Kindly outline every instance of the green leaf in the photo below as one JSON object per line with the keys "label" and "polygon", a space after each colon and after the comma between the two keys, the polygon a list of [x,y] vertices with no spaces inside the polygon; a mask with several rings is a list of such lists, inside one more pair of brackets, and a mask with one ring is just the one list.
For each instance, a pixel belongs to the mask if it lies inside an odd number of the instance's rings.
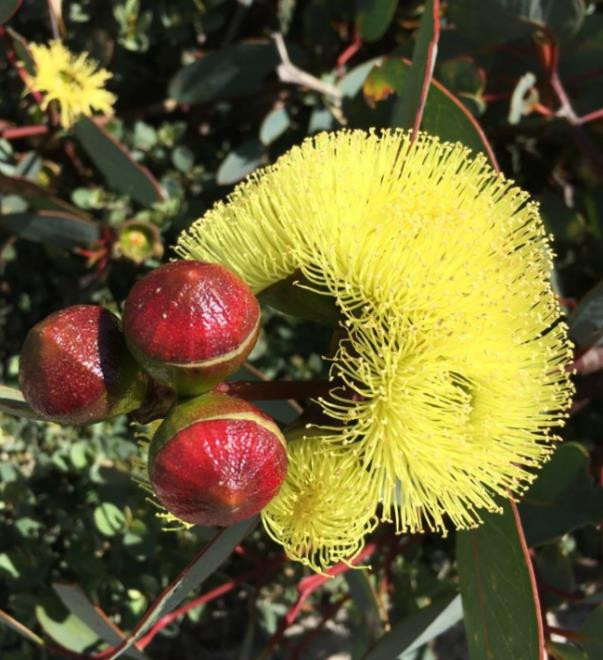
{"label": "green leaf", "polygon": [[363,570],[352,570],[343,574],[353,600],[356,607],[361,616],[370,641],[375,642],[383,633],[383,629],[376,592],[370,580],[368,572]]}
{"label": "green leaf", "polygon": [[603,281],[601,281],[584,296],[569,318],[569,334],[572,341],[580,348],[584,349],[598,343],[603,337]]}
{"label": "green leaf", "polygon": [[435,602],[394,625],[390,631],[380,638],[375,646],[365,655],[364,660],[391,660],[419,648],[457,623],[463,616],[463,611],[460,595],[454,595]]}
{"label": "green leaf", "polygon": [[124,529],[125,521],[125,517],[122,511],[115,505],[109,502],[105,502],[95,508],[93,516],[96,527],[103,535],[110,537],[114,536]]}
{"label": "green leaf", "polygon": [[501,658],[520,660],[540,660],[539,615],[526,561],[511,504],[505,500],[502,514],[490,513],[483,514],[483,523],[475,530],[458,532],[456,548],[460,586],[465,614],[464,619],[471,658],[494,660]]}
{"label": "green leaf", "polygon": [[582,0],[455,0],[448,5],[450,18],[464,37],[481,43],[500,42],[528,36],[541,26],[553,32],[560,40],[568,40],[577,33],[585,17],[585,6]]}
{"label": "green leaf", "polygon": [[439,37],[439,0],[428,0],[425,4],[413,50],[412,62],[406,76],[405,92],[399,96],[392,113],[392,125],[407,128],[419,128],[435,64],[437,52],[437,45]]}
{"label": "green leaf", "polygon": [[378,40],[384,34],[391,23],[398,4],[398,0],[356,0],[356,27],[361,37],[365,40],[370,42]]}
{"label": "green leaf", "polygon": [[36,212],[28,211],[19,213],[12,213],[0,216],[0,227],[14,234],[20,238],[63,249],[71,249],[78,246],[89,244],[99,239],[99,227],[97,223],[65,212],[47,211],[40,211]]}
{"label": "green leaf", "polygon": [[[483,152],[493,160],[490,148],[478,124],[466,107],[450,92],[436,81],[432,80],[424,109],[421,127],[426,131],[436,135],[444,140],[461,142],[470,148],[476,153]],[[365,82],[365,94],[371,95],[377,102],[393,92],[403,97],[408,91],[410,65],[405,61],[397,59],[390,59],[385,61],[371,72]],[[394,115],[392,125],[396,125]]]}
{"label": "green leaf", "polygon": [[181,602],[222,564],[230,555],[234,549],[253,528],[257,523],[257,516],[231,526],[220,531],[201,551],[173,582],[168,585],[156,601],[152,604],[134,630],[130,637],[116,649],[110,658],[117,658],[148,632],[155,623],[163,616],[174,610]]}
{"label": "green leaf", "polygon": [[247,141],[231,152],[226,157],[219,167],[216,176],[217,183],[221,185],[229,185],[237,182],[244,178],[259,166],[267,162],[267,157],[264,146],[258,139],[253,138]]}
{"label": "green leaf", "polygon": [[77,653],[89,652],[97,648],[101,641],[97,635],[80,619],[76,616],[72,614],[63,615],[43,605],[38,605],[35,609],[35,615],[41,627],[48,636],[57,643],[66,648]]}
{"label": "green leaf", "polygon": [[[57,583],[52,586],[63,603],[72,614],[79,619],[102,640],[113,646],[119,645],[125,638],[125,634],[97,607],[90,602],[78,585]],[[123,655],[144,660],[145,655],[135,648],[131,648]]]}
{"label": "green leaf", "polygon": [[5,571],[10,577],[15,578],[19,578],[20,574],[19,570],[15,566],[11,558],[7,553],[3,552],[4,553],[0,553],[0,571]]}
{"label": "green leaf", "polygon": [[141,204],[149,206],[164,198],[158,183],[148,170],[134,161],[123,146],[115,140],[103,129],[90,119],[82,116],[75,125],[73,130],[76,137],[90,158],[102,173],[110,186],[129,195],[135,200]]}
{"label": "green leaf", "polygon": [[12,415],[34,419],[41,419],[29,406],[25,401],[21,392],[17,389],[8,387],[4,385],[0,385],[0,411]]}
{"label": "green leaf", "polygon": [[0,0],[0,25],[6,23],[14,14],[18,9],[22,3],[22,0]]}
{"label": "green leaf", "polygon": [[186,103],[205,103],[215,99],[226,99],[256,92],[269,74],[275,70],[279,62],[274,43],[266,41],[240,43],[226,47],[216,52],[210,53],[181,69],[170,82],[167,94],[176,101]]}
{"label": "green leaf", "polygon": [[287,112],[285,108],[281,107],[274,109],[266,115],[260,127],[259,134],[259,139],[264,145],[268,145],[272,143],[286,131],[290,124],[290,120]]}
{"label": "green leaf", "polygon": [[589,463],[589,453],[578,443],[565,443],[558,447],[552,458],[542,469],[537,479],[526,494],[520,506],[520,511],[528,545],[539,545],[587,524],[599,524],[603,519],[603,488],[596,486],[588,471]]}

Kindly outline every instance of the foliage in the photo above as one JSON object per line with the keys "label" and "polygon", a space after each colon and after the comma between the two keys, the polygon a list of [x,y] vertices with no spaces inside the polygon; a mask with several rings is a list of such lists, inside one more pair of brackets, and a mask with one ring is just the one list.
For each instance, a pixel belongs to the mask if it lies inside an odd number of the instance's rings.
{"label": "foliage", "polygon": [[[430,643],[432,657],[538,658],[544,644],[553,658],[598,658],[601,653],[603,458],[601,438],[603,303],[603,87],[600,83],[603,46],[603,5],[597,1],[458,0],[421,2],[306,0],[268,0],[155,0],[27,2],[0,1],[0,265],[0,375],[4,384],[15,387],[20,346],[29,327],[52,311],[73,303],[97,302],[119,312],[133,281],[168,257],[179,233],[255,168],[273,161],[308,135],[340,127],[413,126],[422,111],[422,129],[482,151],[538,200],[557,255],[553,281],[568,314],[577,353],[576,400],[561,445],[519,507],[507,505],[503,515],[488,514],[484,527],[445,538],[430,534],[396,536],[387,525],[375,530],[357,561],[372,570],[331,569],[333,580],[283,560],[282,549],[255,528],[233,554],[214,529],[197,528],[166,533],[132,476],[139,470],[136,436],[148,430],[123,418],[79,430],[3,415],[0,426],[0,591],[0,656],[31,659],[66,648],[87,655],[120,641],[106,616],[126,635],[134,631],[149,657],[322,657],[345,648],[353,658],[429,657],[423,644]],[[86,52],[113,75],[107,87],[117,98],[114,117],[81,118],[71,130],[60,128],[56,107],[43,111],[35,93],[25,94],[32,63],[26,44],[47,42],[61,37],[73,53]],[[292,302],[273,289],[265,296],[263,332],[250,361],[269,378],[315,379],[326,375],[330,329],[274,310]],[[185,571],[184,588],[172,582],[213,538],[207,553],[224,553],[211,573]],[[511,610],[514,635],[492,634],[490,626]],[[1,409],[18,410],[19,403],[2,390]],[[278,419],[291,418],[284,401],[269,408]],[[82,593],[64,587],[75,583],[104,614],[85,606]],[[431,55],[436,53],[434,80],[428,88]],[[459,624],[462,593],[466,636]]]}

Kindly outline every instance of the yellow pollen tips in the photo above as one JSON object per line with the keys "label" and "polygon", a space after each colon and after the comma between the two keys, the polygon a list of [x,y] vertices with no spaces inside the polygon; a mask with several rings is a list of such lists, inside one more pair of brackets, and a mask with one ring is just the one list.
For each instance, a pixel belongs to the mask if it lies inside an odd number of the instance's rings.
{"label": "yellow pollen tips", "polygon": [[[554,449],[554,428],[563,425],[573,392],[566,367],[571,360],[571,348],[550,279],[552,256],[537,206],[510,181],[493,171],[483,156],[474,157],[466,147],[421,134],[413,145],[407,132],[341,131],[312,137],[242,183],[224,203],[219,203],[179,238],[177,250],[182,257],[219,262],[236,271],[257,292],[298,271],[320,294],[332,296],[341,311],[344,340],[331,364],[332,392],[319,401],[328,420],[319,430],[324,444],[352,461],[345,469],[352,483],[352,472],[372,500],[372,507],[403,532],[473,527],[480,522],[480,511],[497,510],[496,496],[519,496]],[[309,562],[300,520],[275,525],[275,503],[264,518],[270,533],[294,555]],[[303,460],[316,466],[307,440],[292,470],[300,474]],[[337,489],[330,507],[340,507],[344,519],[351,511]],[[347,532],[332,521],[322,540]]]}
{"label": "yellow pollen tips", "polygon": [[353,453],[336,451],[322,436],[304,436],[298,433],[298,437],[288,436],[288,473],[279,493],[262,512],[262,520],[269,535],[283,545],[288,556],[309,566],[317,572],[322,572],[336,562],[352,560],[363,547],[365,534],[374,528],[377,522],[374,512],[374,505],[368,491],[370,485],[365,472]]}
{"label": "yellow pollen tips", "polygon": [[69,128],[82,115],[91,116],[94,111],[109,114],[115,101],[115,96],[103,88],[112,75],[107,71],[99,66],[84,53],[78,55],[72,54],[60,41],[56,40],[46,45],[30,44],[31,55],[34,61],[36,72],[30,79],[31,87],[44,94],[43,110],[53,101],[58,102],[60,110],[60,123],[65,128]]}

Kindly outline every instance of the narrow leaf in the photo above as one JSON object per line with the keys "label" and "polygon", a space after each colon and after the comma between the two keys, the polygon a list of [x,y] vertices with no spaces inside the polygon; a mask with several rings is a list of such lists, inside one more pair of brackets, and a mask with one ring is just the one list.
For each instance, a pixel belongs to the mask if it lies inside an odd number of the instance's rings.
{"label": "narrow leaf", "polygon": [[[61,584],[57,583],[52,586],[63,603],[70,611],[87,625],[98,637],[112,646],[118,646],[125,638],[125,634],[106,616],[102,610],[91,603],[79,586],[70,584]],[[134,647],[127,650],[124,655],[142,660],[146,656]]]}
{"label": "narrow leaf", "polygon": [[543,639],[538,596],[533,584],[530,558],[527,552],[519,519],[514,513],[514,503],[504,501],[502,514],[488,513],[483,515],[484,523],[474,530],[458,532],[456,550],[461,591],[465,615],[464,619],[471,659],[495,660],[502,658],[513,658],[519,660],[542,660]]}
{"label": "narrow leaf", "polygon": [[389,632],[380,638],[375,646],[365,655],[364,660],[391,660],[419,648],[445,631],[462,619],[463,615],[463,609],[460,595],[455,595],[440,600],[424,608],[393,626]]}
{"label": "narrow leaf", "polygon": [[129,195],[140,204],[149,205],[161,200],[163,196],[159,184],[147,169],[134,161],[123,146],[116,141],[103,129],[90,119],[83,116],[74,126],[74,134],[90,158],[102,173],[110,186]]}
{"label": "narrow leaf", "polygon": [[25,401],[21,392],[17,389],[9,387],[4,385],[0,385],[0,411],[12,415],[34,419],[41,419],[29,406]]}
{"label": "narrow leaf", "polygon": [[417,132],[420,126],[425,105],[435,64],[439,34],[439,0],[427,0],[424,9],[414,47],[412,60],[405,88],[405,93],[401,94],[394,108],[392,118],[392,125],[413,129],[413,135]]}
{"label": "narrow leaf", "polygon": [[42,211],[34,212],[28,211],[0,216],[0,227],[14,234],[20,238],[63,249],[71,249],[75,247],[92,243],[99,239],[99,227],[97,223],[87,219],[61,211]]}
{"label": "narrow leaf", "polygon": [[257,523],[257,516],[231,526],[220,531],[201,551],[193,560],[163,592],[159,597],[150,607],[135,628],[130,637],[116,648],[108,660],[119,657],[149,631],[152,626],[163,616],[175,609],[181,602],[222,564],[230,555],[235,548]]}

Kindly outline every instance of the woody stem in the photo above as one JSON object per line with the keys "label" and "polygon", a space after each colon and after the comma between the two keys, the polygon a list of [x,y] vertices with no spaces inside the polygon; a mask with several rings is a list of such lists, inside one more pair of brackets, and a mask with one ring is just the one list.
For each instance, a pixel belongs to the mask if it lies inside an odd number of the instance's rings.
{"label": "woody stem", "polygon": [[324,396],[337,385],[327,380],[291,381],[280,380],[282,381],[235,381],[222,383],[215,389],[220,392],[248,400],[272,400],[291,399],[300,400]]}

